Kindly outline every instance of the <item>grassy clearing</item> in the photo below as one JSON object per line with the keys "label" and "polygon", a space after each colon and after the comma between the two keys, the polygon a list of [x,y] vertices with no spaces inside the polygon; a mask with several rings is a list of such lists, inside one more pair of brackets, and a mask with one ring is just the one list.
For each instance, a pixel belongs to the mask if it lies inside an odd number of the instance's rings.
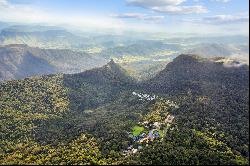
{"label": "grassy clearing", "polygon": [[138,136],[144,131],[144,127],[136,126],[134,126],[132,130],[133,132],[133,136]]}

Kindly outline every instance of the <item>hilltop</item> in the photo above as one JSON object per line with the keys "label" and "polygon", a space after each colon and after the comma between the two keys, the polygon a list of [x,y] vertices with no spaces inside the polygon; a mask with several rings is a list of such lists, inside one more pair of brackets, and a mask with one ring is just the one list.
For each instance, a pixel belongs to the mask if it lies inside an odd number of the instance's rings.
{"label": "hilltop", "polygon": [[[112,60],[104,66],[76,74],[61,74],[27,78],[23,80],[8,81],[0,83],[0,107],[3,131],[1,135],[3,144],[1,151],[0,160],[1,164],[21,164],[25,163],[34,164],[44,163],[49,164],[62,164],[66,162],[72,164],[160,164],[247,164],[248,160],[249,100],[249,67],[244,65],[237,67],[229,67],[220,62],[191,55],[180,55],[155,77],[145,82],[136,82],[128,75],[126,71]],[[50,156],[57,156],[56,160]]]}
{"label": "hilltop", "polygon": [[145,81],[145,86],[152,89],[153,91],[157,91],[166,93],[170,93],[174,95],[185,92],[190,91],[196,94],[208,93],[212,90],[221,89],[224,85],[228,88],[231,86],[236,86],[239,88],[246,88],[249,81],[249,77],[248,73],[249,69],[249,66],[238,62],[239,66],[233,65],[237,61],[232,61],[228,64],[224,62],[220,63],[218,59],[209,59],[205,58],[195,55],[190,55],[184,54],[179,56],[166,66],[166,68],[160,72],[152,79]]}

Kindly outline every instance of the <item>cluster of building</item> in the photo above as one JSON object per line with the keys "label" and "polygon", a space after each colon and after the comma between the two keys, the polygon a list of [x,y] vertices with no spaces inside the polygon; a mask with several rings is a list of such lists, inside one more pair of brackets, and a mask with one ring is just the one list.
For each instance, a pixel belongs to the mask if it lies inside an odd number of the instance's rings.
{"label": "cluster of building", "polygon": [[160,132],[159,134],[158,130],[154,129],[150,131],[149,131],[148,135],[142,135],[145,133],[142,134],[140,138],[137,142],[142,143],[147,143],[148,145],[149,142],[153,142],[155,139],[160,138]]}
{"label": "cluster of building", "polygon": [[157,129],[152,129],[152,131],[151,129],[147,135],[145,132],[144,132],[137,136],[134,136],[130,134],[130,135],[129,137],[133,139],[134,142],[142,143],[146,142],[148,143],[150,141],[154,141],[154,139],[159,138],[160,138],[160,135]]}
{"label": "cluster of building", "polygon": [[[138,135],[133,135],[133,133],[131,132],[127,132],[129,138],[132,139],[132,144],[125,150],[123,152],[124,155],[130,155],[134,154],[138,152],[142,149],[143,149],[144,144],[146,146],[156,140],[161,138],[169,128],[174,122],[175,118],[175,116],[169,114],[165,114],[166,117],[165,118],[160,120],[160,122],[148,122],[150,121],[138,122],[139,126],[143,126],[146,130],[148,132],[142,132]],[[138,100],[147,101],[152,101],[157,99],[158,98],[156,95],[152,95],[134,92],[132,92],[133,97],[134,96],[136,96],[140,99]],[[168,104],[170,107],[177,108],[178,110],[179,106],[174,102],[169,100],[165,100],[166,104]]]}
{"label": "cluster of building", "polygon": [[143,123],[139,122],[138,124],[142,125],[146,128],[151,128],[160,129],[163,124],[171,124],[173,123],[175,118],[174,116],[169,114],[168,116],[167,114],[166,120],[165,118],[164,122],[160,123],[162,122],[158,122],[150,123],[147,121],[141,122]]}
{"label": "cluster of building", "polygon": [[169,100],[167,100],[164,102],[170,106],[171,107],[173,107],[177,109],[180,107],[174,102]]}
{"label": "cluster of building", "polygon": [[133,92],[132,95],[140,97],[139,98],[139,100],[143,100],[152,101],[156,99],[158,97],[156,95],[150,96],[152,95],[146,94]]}
{"label": "cluster of building", "polygon": [[[148,134],[147,134],[144,132],[137,136],[135,136],[130,132],[128,132],[129,136],[129,138],[133,139],[133,143],[134,142],[141,144],[139,145],[146,144],[147,147],[149,143],[155,141],[153,140],[161,138],[160,132],[159,131],[163,124],[172,124],[174,121],[175,117],[172,115],[168,115],[164,121],[165,122],[161,122],[163,123],[157,122],[151,123],[147,121],[141,122],[139,122],[139,124],[144,126],[145,128],[149,130]],[[130,146],[129,146],[127,150],[123,151],[124,153],[124,155],[129,155],[134,154],[143,149],[143,146],[139,146],[136,148],[132,145]]]}
{"label": "cluster of building", "polygon": [[[146,143],[146,145],[147,147],[149,142],[153,142],[155,139],[160,138],[160,133],[155,129],[154,129],[150,131],[149,132],[148,134],[144,133],[142,133],[138,136],[133,136],[130,132],[129,137],[133,139],[133,141],[141,144]],[[143,149],[143,146],[139,145],[140,146],[135,147],[132,145],[131,145],[126,149],[128,150],[124,150],[123,153],[125,155],[129,155],[134,154],[138,152]]]}
{"label": "cluster of building", "polygon": [[132,145],[128,147],[127,150],[123,151],[123,155],[129,155],[134,154],[143,149],[143,147],[141,146],[136,147],[138,148],[134,148],[134,146]]}

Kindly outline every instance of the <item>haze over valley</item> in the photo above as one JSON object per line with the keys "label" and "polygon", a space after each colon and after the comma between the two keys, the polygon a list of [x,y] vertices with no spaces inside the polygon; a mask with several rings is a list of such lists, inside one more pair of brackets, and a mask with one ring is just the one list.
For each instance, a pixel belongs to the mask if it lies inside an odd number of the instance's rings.
{"label": "haze over valley", "polygon": [[243,0],[123,0],[92,1],[62,0],[0,0],[0,146],[0,165],[7,165],[59,165],[195,165],[249,165],[249,31],[249,1]]}

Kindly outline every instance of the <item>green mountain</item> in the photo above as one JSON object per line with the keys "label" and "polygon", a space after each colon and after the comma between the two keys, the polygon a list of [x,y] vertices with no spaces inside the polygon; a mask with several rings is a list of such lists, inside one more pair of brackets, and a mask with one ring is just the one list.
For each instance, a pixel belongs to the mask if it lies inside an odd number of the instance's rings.
{"label": "green mountain", "polygon": [[126,71],[116,64],[111,60],[108,64],[100,68],[98,68],[81,73],[77,74],[67,75],[64,78],[64,83],[66,87],[69,87],[70,96],[72,101],[74,102],[74,106],[78,107],[76,109],[82,110],[90,108],[95,108],[99,106],[115,100],[120,93],[135,84],[134,79],[128,75]]}
{"label": "green mountain", "polygon": [[228,88],[231,86],[235,86],[239,89],[242,89],[243,91],[247,91],[247,87],[249,80],[248,72],[250,67],[239,62],[233,61],[228,60],[228,64],[226,58],[222,58],[222,60],[216,59],[208,59],[204,58],[194,55],[187,55],[183,54],[178,57],[172,62],[167,65],[167,67],[156,76],[150,80],[145,82],[146,86],[152,87],[152,89],[157,91],[168,93],[176,94],[185,92],[190,91],[195,94],[199,94],[208,93],[212,90],[216,90],[220,88]]}
{"label": "green mountain", "polygon": [[206,59],[196,56],[182,55],[178,57],[154,78],[143,82],[136,82],[118,65],[112,61],[103,67],[94,69],[77,74],[52,75],[5,82],[0,83],[0,107],[1,131],[0,164],[123,164],[164,164],[168,165],[193,164],[199,165],[208,164],[249,164],[249,141],[248,136],[249,122],[249,87],[248,66],[239,65],[235,61],[229,64],[213,59]]}
{"label": "green mountain", "polygon": [[249,156],[247,148],[249,141],[249,124],[249,66],[233,61],[228,62],[226,58],[221,58],[225,61],[221,61],[217,59],[207,59],[192,55],[180,55],[155,77],[152,79],[144,83],[143,87],[151,92],[163,94],[166,96],[174,99],[181,103],[180,110],[172,112],[172,113],[178,116],[177,122],[179,125],[189,129],[192,128],[199,130],[212,132],[214,137],[215,138],[225,143],[230,147],[239,153],[245,156]]}

